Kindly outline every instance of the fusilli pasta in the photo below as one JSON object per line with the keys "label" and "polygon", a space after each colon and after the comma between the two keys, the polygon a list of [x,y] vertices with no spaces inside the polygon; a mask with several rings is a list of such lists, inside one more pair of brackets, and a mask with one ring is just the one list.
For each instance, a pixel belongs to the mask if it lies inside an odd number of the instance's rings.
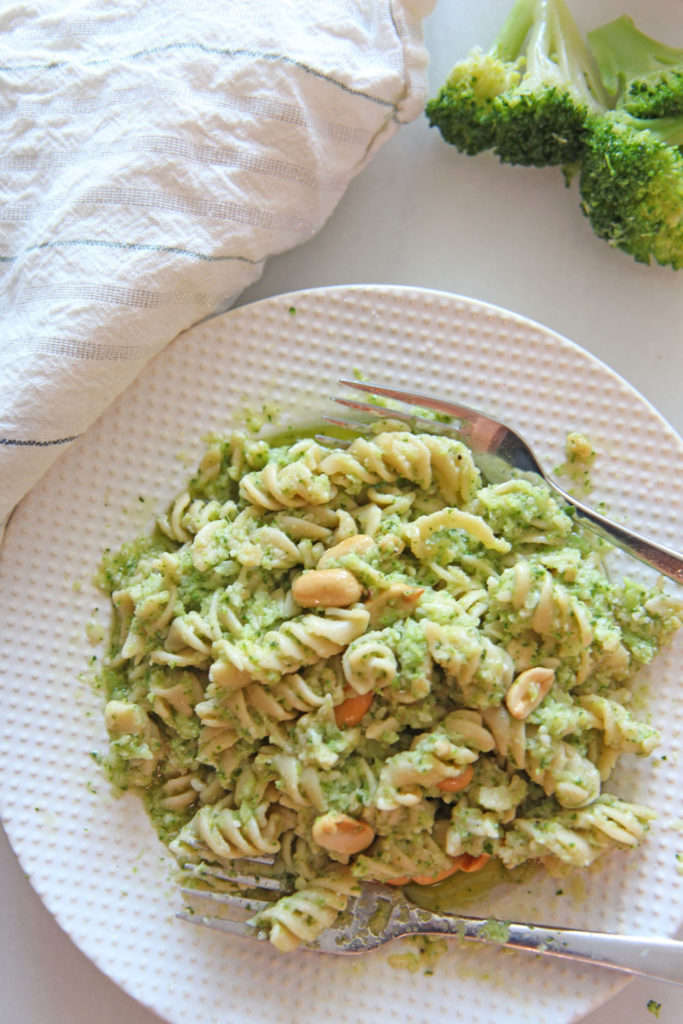
{"label": "fusilli pasta", "polygon": [[636,717],[629,681],[681,624],[681,606],[662,588],[609,579],[603,566],[606,544],[582,530],[542,484],[523,479],[485,487],[470,452],[461,442],[387,421],[346,448],[328,449],[308,438],[282,445],[237,434],[211,440],[197,473],[147,536],[104,558],[101,583],[111,597],[114,625],[99,679],[106,696],[105,720],[111,742],[105,766],[117,788],[140,792],[161,836],[181,862],[229,864],[240,857],[270,855],[293,889],[254,921],[282,951],[311,941],[341,913],[361,880],[430,883],[459,869],[472,870],[492,856],[508,867],[539,860],[553,871],[585,868],[611,849],[630,849],[642,841],[652,815],[646,807],[619,799],[606,788],[620,756],[649,756],[659,742],[656,729]]}

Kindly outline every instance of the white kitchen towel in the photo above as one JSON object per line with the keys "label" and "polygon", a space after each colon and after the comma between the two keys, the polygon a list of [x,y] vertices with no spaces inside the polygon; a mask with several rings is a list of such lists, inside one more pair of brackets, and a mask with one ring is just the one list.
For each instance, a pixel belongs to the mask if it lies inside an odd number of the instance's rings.
{"label": "white kitchen towel", "polygon": [[85,430],[161,348],[189,326],[230,307],[239,293],[259,277],[267,257],[307,240],[323,225],[351,180],[400,125],[417,117],[425,103],[427,57],[422,40],[422,22],[435,0],[39,0],[13,3],[0,0],[0,121],[4,142],[0,156],[0,305],[0,524],[63,449]]}

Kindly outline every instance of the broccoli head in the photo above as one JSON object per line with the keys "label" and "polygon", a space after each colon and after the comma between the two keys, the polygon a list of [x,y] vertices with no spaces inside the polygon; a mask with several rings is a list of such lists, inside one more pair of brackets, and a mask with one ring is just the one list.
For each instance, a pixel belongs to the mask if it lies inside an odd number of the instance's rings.
{"label": "broccoli head", "polygon": [[683,115],[683,49],[667,46],[641,32],[630,17],[623,16],[587,34],[588,42],[594,54],[606,89],[613,105],[638,118],[657,118]]}
{"label": "broccoli head", "polygon": [[637,118],[653,118],[672,117],[683,115],[683,68],[679,69],[667,69],[659,73],[655,80],[641,79],[630,83],[618,106]]}
{"label": "broccoli head", "polygon": [[[635,119],[625,112],[616,110],[590,120],[587,126],[586,141],[579,182],[583,209],[596,235],[643,263],[655,262],[678,269],[683,266],[683,156],[677,145],[669,144],[667,133],[656,128],[653,122]],[[683,119],[669,123],[670,134],[676,137],[683,129]]]}
{"label": "broccoli head", "polygon": [[445,140],[470,156],[491,148],[503,163],[538,166],[567,165],[577,161],[581,148],[583,127],[588,116],[606,103],[603,87],[591,55],[564,0],[517,0],[490,50],[486,53],[477,48],[455,66],[437,97],[428,103],[426,110],[430,123],[440,129]]}
{"label": "broccoli head", "polygon": [[489,51],[485,52],[479,47],[474,47],[466,57],[454,66],[438,95],[427,103],[426,112],[431,126],[438,127],[445,141],[470,156],[494,148],[496,138],[496,119],[493,107],[495,98],[514,89],[520,81],[523,60],[520,54],[533,22],[534,0],[517,0]]}
{"label": "broccoli head", "polygon": [[513,88],[521,78],[518,63],[504,60],[493,53],[485,53],[479,48],[474,48],[466,59],[455,65],[438,96],[427,104],[426,112],[432,126],[438,127],[444,139],[466,154],[475,155],[495,146],[495,119],[493,115],[493,101],[500,94]]}
{"label": "broccoli head", "polygon": [[640,32],[630,18],[622,17],[588,34],[606,87],[616,107],[587,120],[584,152],[579,183],[583,209],[597,235],[644,263],[655,262],[678,269],[683,266],[683,129],[683,51],[662,44]]}

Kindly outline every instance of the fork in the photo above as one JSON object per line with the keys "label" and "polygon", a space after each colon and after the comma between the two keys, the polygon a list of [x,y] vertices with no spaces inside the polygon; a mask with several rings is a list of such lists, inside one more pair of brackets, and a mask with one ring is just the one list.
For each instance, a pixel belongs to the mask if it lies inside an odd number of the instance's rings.
{"label": "fork", "polygon": [[[456,914],[435,913],[418,907],[395,889],[378,883],[361,885],[359,896],[349,898],[349,906],[341,924],[329,928],[305,948],[329,954],[361,954],[410,935],[442,935],[577,961],[683,985],[683,942],[655,936],[633,936],[487,919]],[[183,920],[238,936],[266,941],[268,932],[251,924],[249,919],[271,905],[272,900],[290,892],[282,879],[253,873],[261,865],[274,863],[269,859],[241,859],[228,870],[204,864],[184,864],[186,883],[180,889],[187,905],[177,916]],[[209,886],[228,883],[231,891],[219,891]],[[258,895],[250,895],[256,888]]]}
{"label": "fork", "polygon": [[[337,396],[334,401],[352,410],[377,417],[398,419],[436,433],[445,433],[465,442],[473,452],[478,466],[489,483],[495,484],[516,475],[535,474],[558,494],[564,504],[573,507],[577,519],[590,529],[658,572],[683,586],[683,556],[672,549],[653,542],[596,512],[563,489],[541,466],[529,444],[514,430],[500,421],[467,406],[432,396],[392,387],[342,378],[339,383],[355,390],[368,393],[377,398],[389,399],[444,415],[450,420],[447,424],[422,418],[402,410]],[[363,432],[363,424],[324,415],[324,421],[359,434]],[[333,439],[338,446],[339,439]]]}

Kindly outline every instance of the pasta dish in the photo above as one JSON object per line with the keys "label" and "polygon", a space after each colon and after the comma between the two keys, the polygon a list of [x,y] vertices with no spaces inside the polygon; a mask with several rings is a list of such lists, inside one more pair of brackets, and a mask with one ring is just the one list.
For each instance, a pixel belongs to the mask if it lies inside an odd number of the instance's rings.
{"label": "pasta dish", "polygon": [[612,850],[638,847],[654,813],[611,792],[610,776],[621,755],[648,756],[658,743],[658,731],[635,713],[632,679],[681,624],[681,606],[662,587],[609,578],[604,566],[606,542],[583,530],[542,484],[522,477],[491,486],[482,479],[469,448],[445,434],[413,432],[389,419],[347,446],[325,447],[309,437],[271,442],[237,432],[211,439],[196,473],[151,534],[106,554],[100,578],[115,610],[110,644],[99,674],[110,746],[104,767],[117,789],[139,792],[160,836],[181,863],[230,865],[238,857],[273,856],[274,870],[290,878],[292,889],[253,922],[283,951],[311,941],[342,912],[362,881],[431,884],[458,871],[473,872],[495,857],[507,868],[538,861],[553,873],[585,868]]}

